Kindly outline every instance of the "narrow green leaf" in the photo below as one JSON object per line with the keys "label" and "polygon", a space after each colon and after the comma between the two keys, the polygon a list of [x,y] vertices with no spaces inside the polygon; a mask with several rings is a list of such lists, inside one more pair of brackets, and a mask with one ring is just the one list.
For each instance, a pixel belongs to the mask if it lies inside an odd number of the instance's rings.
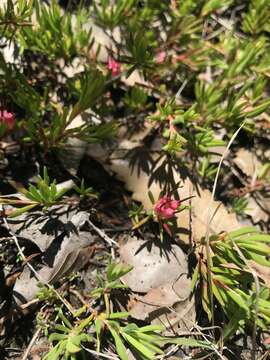
{"label": "narrow green leaf", "polygon": [[126,318],[130,315],[129,314],[128,312],[117,312],[115,313],[111,313],[109,317],[109,319],[117,319]]}
{"label": "narrow green leaf", "polygon": [[148,325],[146,326],[145,326],[138,328],[138,332],[151,332],[158,331],[160,332],[164,330],[165,328],[164,326],[160,325]]}
{"label": "narrow green leaf", "polygon": [[257,233],[260,231],[255,227],[245,227],[231,232],[227,234],[226,238],[232,238],[234,239],[240,236],[251,233]]}
{"label": "narrow green leaf", "polygon": [[156,359],[155,358],[155,354],[154,352],[150,350],[145,346],[133,337],[130,335],[126,333],[124,333],[122,334],[126,341],[137,351],[144,355],[147,359],[152,360]]}
{"label": "narrow green leaf", "polygon": [[27,206],[26,206],[15,210],[11,212],[8,216],[10,218],[16,217],[21,215],[26,212],[34,208],[40,204],[32,204]]}
{"label": "narrow green leaf", "polygon": [[67,336],[66,334],[52,333],[49,337],[48,339],[50,342],[59,341],[64,339],[68,337]]}
{"label": "narrow green leaf", "polygon": [[110,327],[109,328],[109,329],[114,339],[116,347],[117,352],[121,360],[128,360],[128,356],[124,345],[120,337],[115,330]]}
{"label": "narrow green leaf", "polygon": [[69,337],[66,345],[66,349],[68,353],[73,354],[77,353],[81,351],[81,347],[77,345],[74,344],[70,338]]}
{"label": "narrow green leaf", "polygon": [[208,343],[206,341],[198,340],[191,338],[165,338],[164,340],[164,344],[176,344],[182,346],[197,347],[207,349],[212,349],[212,346]]}

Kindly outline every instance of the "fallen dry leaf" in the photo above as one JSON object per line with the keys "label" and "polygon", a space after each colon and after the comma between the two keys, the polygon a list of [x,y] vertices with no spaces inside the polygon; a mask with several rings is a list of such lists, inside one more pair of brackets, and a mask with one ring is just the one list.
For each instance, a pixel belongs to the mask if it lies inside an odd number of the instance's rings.
{"label": "fallen dry leaf", "polygon": [[171,245],[171,247],[166,249],[149,242],[137,239],[133,239],[128,241],[126,244],[122,245],[119,252],[121,260],[125,263],[133,266],[133,270],[123,277],[123,281],[130,287],[132,291],[141,292],[147,292],[152,289],[168,284],[173,284],[181,274],[187,274],[188,270],[186,256],[179,246],[175,245]]}
{"label": "fallen dry leaf", "polygon": [[146,293],[145,295],[133,295],[129,303],[129,312],[135,318],[142,320],[146,319],[156,324],[161,323],[170,329],[173,327],[180,331],[185,330],[193,324],[195,319],[195,309],[193,299],[190,299],[191,281],[188,275],[188,267],[187,258],[179,246],[173,244],[168,248],[141,240],[136,239],[132,239],[120,248],[120,257],[122,262],[129,264],[133,266],[133,270],[123,277],[123,281],[135,292]]}
{"label": "fallen dry leaf", "polygon": [[[43,254],[43,265],[37,272],[40,279],[45,283],[54,283],[62,277],[66,276],[73,271],[77,271],[87,263],[89,254],[91,254],[90,248],[94,243],[95,238],[88,232],[80,231],[80,228],[83,226],[89,215],[83,212],[73,215],[67,222],[70,232],[63,231],[60,235],[54,236],[52,234],[53,240]],[[14,292],[15,300],[18,305],[32,300],[36,295],[39,289],[38,285],[39,281],[26,265],[23,271],[18,278],[14,287]]]}
{"label": "fallen dry leaf", "polygon": [[269,289],[270,287],[270,268],[266,266],[261,265],[252,260],[250,260],[249,259],[248,264],[257,274],[265,283],[265,284]]}
{"label": "fallen dry leaf", "polygon": [[249,196],[248,195],[248,200],[247,207],[245,211],[245,214],[251,216],[253,223],[256,224],[261,221],[267,222],[269,218],[270,206],[270,200],[266,198],[260,200],[259,203],[253,197]]}
{"label": "fallen dry leaf", "polygon": [[243,148],[241,148],[236,154],[235,159],[234,157],[234,162],[237,166],[246,176],[253,177],[258,171],[262,164],[261,163],[258,159],[255,154],[254,154],[250,151]]}

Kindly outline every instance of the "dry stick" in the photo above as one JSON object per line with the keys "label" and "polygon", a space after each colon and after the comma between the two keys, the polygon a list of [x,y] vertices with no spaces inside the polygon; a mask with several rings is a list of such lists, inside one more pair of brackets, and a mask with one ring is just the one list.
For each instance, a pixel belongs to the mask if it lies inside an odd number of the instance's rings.
{"label": "dry stick", "polygon": [[217,172],[215,178],[212,192],[211,197],[208,208],[207,214],[206,229],[205,240],[206,244],[207,264],[207,273],[209,293],[210,299],[212,319],[212,324],[214,327],[214,303],[212,285],[212,276],[211,269],[212,265],[210,253],[210,244],[209,240],[210,232],[210,225],[213,219],[215,212],[211,214],[211,209],[213,204],[217,185],[218,178],[220,173],[221,167],[224,160],[227,155],[230,148],[235,139],[247,121],[245,120],[242,124],[236,131],[231,138],[219,162]]}
{"label": "dry stick", "polygon": [[234,30],[233,26],[230,25],[226,20],[216,16],[216,15],[211,14],[211,18],[225,28],[226,30],[231,31],[232,31],[235,36],[242,39],[247,39],[247,37],[243,34]]}
{"label": "dry stick", "polygon": [[175,96],[175,98],[179,98],[181,95],[181,94],[185,87],[188,81],[187,80],[186,78],[181,85]]}
{"label": "dry stick", "polygon": [[43,328],[39,327],[34,334],[27,348],[24,353],[22,358],[20,359],[23,360],[27,360],[29,354],[34,344],[40,333],[42,329]]}
{"label": "dry stick", "polygon": [[107,235],[106,233],[97,227],[88,219],[88,221],[92,228],[97,232],[99,236],[105,240],[111,247],[113,243],[115,245],[118,247],[119,247],[118,243]]}
{"label": "dry stick", "polygon": [[83,345],[81,345],[84,350],[94,355],[98,356],[102,358],[113,360],[119,360],[118,356],[112,356],[101,353],[87,348]]}
{"label": "dry stick", "polygon": [[[27,360],[28,355],[29,355],[32,348],[40,333],[42,329],[43,328],[39,327],[34,334],[30,342],[21,359],[22,360]],[[47,320],[49,316],[49,314],[47,314],[45,318],[45,320]]]}
{"label": "dry stick", "polygon": [[[202,334],[200,334],[206,342],[208,342],[212,349],[213,349],[213,353],[217,353],[215,354],[222,360],[226,360],[226,359],[218,350],[217,348],[216,350],[215,344],[211,343],[211,342],[206,335],[202,332],[200,333]],[[197,331],[200,331],[200,328],[196,325],[194,326]],[[213,327],[209,327],[207,328],[204,329],[204,330],[213,328]],[[214,327],[215,328],[220,328],[215,326]],[[203,359],[204,359],[208,357],[203,357]]]}
{"label": "dry stick", "polygon": [[19,253],[23,260],[26,264],[32,273],[34,274],[38,281],[39,281],[44,285],[45,285],[52,290],[55,294],[68,310],[69,311],[70,311],[72,315],[74,312],[72,308],[65,300],[55,289],[55,288],[48,283],[49,282],[44,281],[33,267],[27,260],[20,245],[19,244],[17,237],[10,228],[5,216],[3,216],[3,221],[5,225],[5,226],[11,235],[19,252]]}

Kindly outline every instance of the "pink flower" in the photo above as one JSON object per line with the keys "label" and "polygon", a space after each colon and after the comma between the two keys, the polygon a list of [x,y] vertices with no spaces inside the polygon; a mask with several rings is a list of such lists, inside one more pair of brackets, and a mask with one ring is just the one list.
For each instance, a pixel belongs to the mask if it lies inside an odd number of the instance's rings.
{"label": "pink flower", "polygon": [[159,51],[156,56],[156,63],[161,64],[165,61],[167,55],[165,51],[163,50],[161,51]]}
{"label": "pink flower", "polygon": [[175,214],[180,204],[180,201],[178,200],[172,200],[170,196],[164,196],[158,200],[154,207],[154,210],[156,214],[159,218],[168,219],[172,218]]}
{"label": "pink flower", "polygon": [[119,63],[115,60],[113,58],[109,58],[108,61],[107,66],[108,70],[111,70],[112,75],[115,76],[119,75],[120,73],[120,63]]}
{"label": "pink flower", "polygon": [[0,110],[0,123],[2,123],[6,125],[10,130],[14,128],[15,124],[15,117],[13,113],[9,112],[6,110]]}

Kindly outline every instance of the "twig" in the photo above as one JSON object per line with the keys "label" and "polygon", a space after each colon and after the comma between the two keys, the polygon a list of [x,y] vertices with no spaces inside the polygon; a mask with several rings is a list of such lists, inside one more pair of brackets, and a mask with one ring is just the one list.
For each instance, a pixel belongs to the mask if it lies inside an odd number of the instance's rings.
{"label": "twig", "polygon": [[175,96],[175,98],[179,98],[187,83],[188,82],[186,78],[181,85]]}
{"label": "twig", "polygon": [[107,235],[104,231],[100,229],[93,224],[90,219],[88,221],[91,227],[96,231],[98,235],[104,239],[111,247],[113,243],[115,245],[118,247],[119,247],[118,243]]}
{"label": "twig", "polygon": [[119,360],[118,356],[114,356],[108,355],[92,350],[87,348],[83,345],[81,345],[84,350],[92,354],[102,358],[114,360]]}
{"label": "twig", "polygon": [[42,329],[43,328],[39,327],[34,334],[30,342],[21,359],[22,360],[27,360],[28,356],[29,355],[32,348],[40,333]]}
{"label": "twig", "polygon": [[226,29],[233,32],[234,35],[239,38],[246,39],[248,38],[243,34],[234,30],[232,26],[224,19],[220,18],[213,14],[212,13],[211,18],[222,26]]}
{"label": "twig", "polygon": [[[211,343],[211,342],[207,337],[196,324],[195,326],[194,326],[196,330],[200,332],[200,334],[203,338],[212,348],[214,353],[216,353],[219,358],[223,360],[227,359],[217,350],[215,344]],[[217,329],[215,328],[221,329],[218,327],[215,326],[211,327],[205,328],[205,330],[208,329]]]}

